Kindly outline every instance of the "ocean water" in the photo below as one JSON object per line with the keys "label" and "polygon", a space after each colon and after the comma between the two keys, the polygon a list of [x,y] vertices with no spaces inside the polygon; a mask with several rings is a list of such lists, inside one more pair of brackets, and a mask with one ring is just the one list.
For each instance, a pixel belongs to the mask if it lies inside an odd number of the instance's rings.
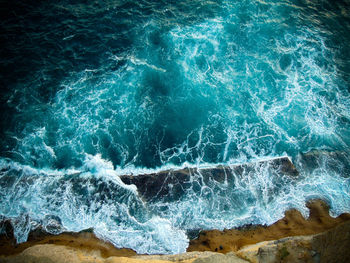
{"label": "ocean water", "polygon": [[[350,2],[318,0],[283,1],[257,0],[187,1],[146,0],[138,1],[119,0],[91,1],[18,1],[12,3],[1,2],[0,97],[0,219],[11,219],[18,243],[26,241],[29,231],[39,226],[52,233],[93,228],[96,235],[112,242],[115,246],[132,248],[140,253],[177,253],[186,251],[189,240],[188,232],[199,229],[223,229],[249,224],[270,224],[281,218],[286,209],[297,208],[307,217],[306,200],[320,198],[328,201],[333,216],[350,211]],[[254,166],[258,161],[288,156],[299,171],[297,178],[270,172],[268,161],[249,172],[237,175],[233,183],[221,182],[204,183],[200,172],[191,175],[192,182],[200,182],[197,187],[190,187],[179,196],[146,200],[134,185],[126,185],[120,177],[188,167],[211,168],[221,165],[232,167],[243,163]]]}

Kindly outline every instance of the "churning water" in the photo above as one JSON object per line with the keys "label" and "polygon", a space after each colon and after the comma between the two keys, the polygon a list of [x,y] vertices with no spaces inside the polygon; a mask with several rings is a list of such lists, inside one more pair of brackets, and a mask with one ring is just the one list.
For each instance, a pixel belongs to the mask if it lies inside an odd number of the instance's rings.
{"label": "churning water", "polygon": [[[350,87],[350,5],[349,1],[304,0],[296,1],[228,0],[216,1],[116,0],[78,1],[59,0],[55,1],[15,1],[11,4],[1,3],[1,47],[0,214],[2,219],[11,219],[18,242],[25,241],[30,230],[40,225],[52,233],[93,228],[96,234],[119,247],[129,247],[140,253],[176,253],[185,251],[188,244],[187,231],[195,229],[229,228],[249,223],[270,224],[282,217],[285,210],[292,207],[298,208],[307,216],[305,201],[311,198],[323,198],[331,205],[333,216],[350,210]],[[294,178],[273,173],[264,165],[237,177],[234,184],[201,182],[198,189],[191,186],[180,197],[145,200],[134,185],[126,185],[119,176],[127,174],[134,175],[184,167],[211,167],[254,162],[289,155],[301,174]],[[194,181],[201,181],[201,173],[192,175]]]}

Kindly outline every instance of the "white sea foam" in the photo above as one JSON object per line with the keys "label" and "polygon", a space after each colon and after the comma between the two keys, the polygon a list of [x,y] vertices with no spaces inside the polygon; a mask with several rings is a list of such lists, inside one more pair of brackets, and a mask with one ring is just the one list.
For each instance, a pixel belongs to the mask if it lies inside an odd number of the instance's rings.
{"label": "white sea foam", "polygon": [[[7,188],[3,189],[3,200],[1,209],[5,217],[13,218],[18,241],[23,242],[31,228],[44,220],[41,216],[50,215],[59,217],[61,228],[70,231],[79,231],[89,228],[93,228],[97,235],[111,242],[118,247],[130,247],[141,253],[179,253],[185,251],[188,241],[184,230],[197,228],[210,229],[215,228],[220,229],[236,227],[247,223],[262,224],[270,224],[282,217],[285,210],[289,208],[298,208],[307,217],[307,210],[304,203],[311,198],[325,198],[331,206],[333,215],[338,215],[343,212],[350,212],[350,197],[348,193],[349,179],[336,174],[330,174],[327,162],[310,174],[301,174],[299,179],[293,179],[287,176],[274,175],[269,172],[269,158],[254,168],[253,172],[245,173],[236,177],[234,185],[228,185],[227,182],[201,186],[201,191],[190,190],[180,201],[173,202],[160,200],[147,204],[138,198],[134,187],[127,186],[116,179],[117,173],[110,162],[104,160],[99,156],[88,156],[85,164],[80,170],[60,171],[45,169],[36,169],[1,159],[2,174],[0,180],[16,171],[11,180],[16,180],[17,191],[11,191]],[[105,193],[97,189],[100,183],[93,183],[93,177],[99,181],[126,189],[126,193],[110,189],[113,198],[109,200],[104,197]],[[138,209],[144,216],[136,216],[132,208],[137,203]],[[81,195],[78,189],[73,190],[77,184],[88,191]],[[201,178],[200,170],[193,178],[193,184]],[[82,182],[68,180],[67,175]],[[61,185],[54,191],[49,190],[56,185]],[[57,200],[57,195],[61,195],[61,201]],[[133,171],[134,175],[141,171]],[[153,212],[160,216],[152,216]],[[10,201],[12,205],[7,207]],[[24,213],[28,215],[23,217]]]}
{"label": "white sea foam", "polygon": [[118,173],[114,170],[113,165],[110,161],[103,160],[99,154],[95,156],[87,155],[83,166],[82,169],[92,173],[95,178],[102,178],[105,180],[110,180],[116,183],[124,188],[129,190],[133,192],[135,194],[137,194],[137,189],[135,185],[128,185],[124,184],[118,175]]}

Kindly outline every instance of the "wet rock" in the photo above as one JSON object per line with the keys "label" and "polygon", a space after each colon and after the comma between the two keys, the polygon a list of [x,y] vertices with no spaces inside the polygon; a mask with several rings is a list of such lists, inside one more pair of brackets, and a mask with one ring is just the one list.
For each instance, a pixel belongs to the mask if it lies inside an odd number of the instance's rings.
{"label": "wet rock", "polygon": [[129,175],[121,176],[121,180],[126,184],[135,184],[140,195],[147,201],[151,202],[157,200],[161,200],[165,202],[173,202],[180,199],[190,190],[199,193],[204,185],[214,190],[218,184],[224,184],[230,186],[231,188],[235,186],[235,181],[248,173],[252,174],[260,172],[262,168],[266,168],[269,172],[275,176],[298,176],[298,171],[288,157],[281,157],[274,159],[252,163],[242,164],[230,166],[219,166],[212,168],[187,168],[179,170],[170,170],[157,173],[139,175],[135,176]]}
{"label": "wet rock", "polygon": [[10,220],[2,220],[4,221],[0,221],[0,237],[3,238],[10,240],[14,239],[14,230]]}
{"label": "wet rock", "polygon": [[2,220],[4,221],[0,221],[0,251],[4,251],[7,250],[8,247],[15,246],[16,244],[16,240],[14,234],[14,229],[10,221],[11,220]]}
{"label": "wet rock", "polygon": [[316,169],[320,167],[327,167],[328,171],[333,171],[340,175],[344,177],[350,177],[350,165],[348,161],[350,157],[348,153],[344,151],[334,151],[330,152],[330,151],[315,150],[309,152],[300,154],[298,158],[298,162],[300,163],[300,169],[307,172],[312,173]]}

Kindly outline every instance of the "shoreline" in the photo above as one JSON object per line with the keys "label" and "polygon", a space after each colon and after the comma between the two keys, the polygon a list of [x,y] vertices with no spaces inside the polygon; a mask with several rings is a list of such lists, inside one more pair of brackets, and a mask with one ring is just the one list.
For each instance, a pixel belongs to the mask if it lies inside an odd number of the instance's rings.
{"label": "shoreline", "polygon": [[214,230],[202,231],[197,239],[191,240],[187,251],[209,251],[226,253],[239,250],[243,246],[259,243],[259,242],[279,239],[287,237],[307,235],[313,235],[324,232],[350,220],[350,214],[344,213],[335,218],[331,217],[329,214],[329,207],[324,200],[317,199],[307,201],[306,205],[310,212],[309,217],[305,219],[297,209],[291,209],[286,211],[284,217],[271,225],[267,226],[255,225],[250,226],[239,229],[226,229],[222,231]]}
{"label": "shoreline", "polygon": [[[31,260],[34,253],[36,259],[45,258],[48,260],[46,253],[61,255],[68,253],[73,253],[78,259],[73,262],[91,262],[86,260],[91,257],[95,258],[93,262],[114,262],[113,259],[118,259],[118,262],[137,262],[141,261],[154,262],[192,262],[199,258],[215,257],[226,254],[227,257],[238,257],[237,260],[245,258],[249,262],[257,262],[251,254],[252,246],[254,251],[260,251],[262,246],[270,244],[272,240],[299,240],[300,236],[307,238],[303,242],[311,242],[309,238],[346,225],[350,225],[350,214],[345,213],[335,218],[329,216],[329,206],[323,201],[318,199],[307,202],[307,206],[310,211],[309,218],[304,218],[299,211],[295,209],[291,209],[285,212],[285,216],[270,226],[261,226],[257,225],[247,226],[240,229],[226,229],[222,231],[216,230],[201,231],[199,235],[196,239],[192,239],[187,249],[187,253],[175,255],[139,255],[134,251],[127,248],[116,248],[109,242],[104,241],[96,237],[91,229],[77,233],[68,232],[57,235],[48,234],[39,229],[31,232],[26,243],[16,244],[13,235],[13,230],[8,223],[2,221],[2,226],[6,228],[6,234],[0,235],[0,262],[37,262]],[[65,262],[60,260],[51,258],[49,262]],[[250,246],[248,256],[245,251]],[[214,262],[220,262],[224,259],[219,260]],[[252,253],[256,256],[257,252]]]}

